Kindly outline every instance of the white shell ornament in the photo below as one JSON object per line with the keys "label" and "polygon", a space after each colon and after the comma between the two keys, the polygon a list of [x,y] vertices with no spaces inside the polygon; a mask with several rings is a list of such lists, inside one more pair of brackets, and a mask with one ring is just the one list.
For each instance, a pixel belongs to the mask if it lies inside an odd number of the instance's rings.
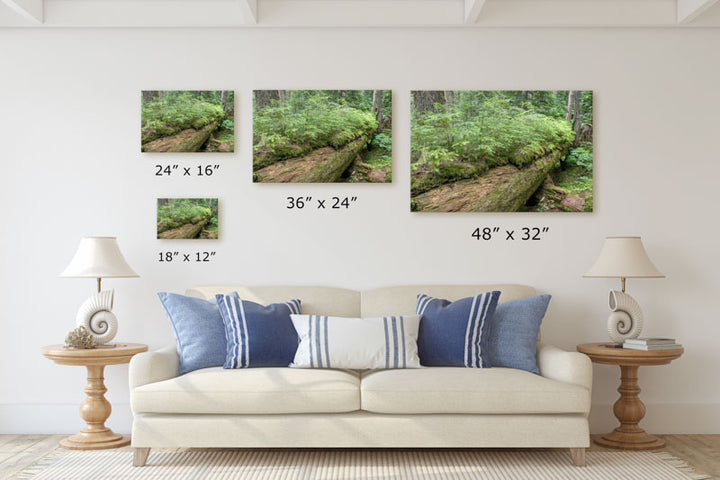
{"label": "white shell ornament", "polygon": [[623,343],[626,338],[637,338],[642,330],[643,322],[643,314],[639,305],[635,299],[629,295],[621,291],[611,290],[609,294],[609,307],[612,312],[608,318],[607,326],[609,335],[612,340],[617,343]]}
{"label": "white shell ornament", "polygon": [[112,313],[114,290],[100,292],[87,299],[81,306],[77,314],[76,321],[76,326],[83,326],[89,330],[95,338],[95,344],[102,344],[110,341],[116,336],[118,324],[116,316]]}

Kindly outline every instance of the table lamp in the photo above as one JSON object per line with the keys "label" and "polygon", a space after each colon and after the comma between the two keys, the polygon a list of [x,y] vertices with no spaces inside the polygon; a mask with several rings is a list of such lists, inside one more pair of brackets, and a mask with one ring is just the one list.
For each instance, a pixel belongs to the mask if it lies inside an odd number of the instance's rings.
{"label": "table lamp", "polygon": [[621,291],[613,290],[609,291],[609,307],[611,311],[607,325],[610,338],[617,343],[623,343],[626,338],[637,338],[642,330],[643,322],[643,314],[637,301],[625,292],[627,278],[664,278],[665,276],[657,269],[649,258],[644,248],[640,237],[634,236],[612,236],[606,238],[604,245],[596,262],[582,277],[621,278]]}
{"label": "table lamp", "polygon": [[117,332],[117,318],[112,312],[114,290],[101,291],[101,284],[102,278],[119,278],[140,277],[128,264],[120,251],[116,237],[107,237],[91,236],[82,238],[79,246],[71,262],[61,274],[60,277],[97,278],[97,293],[86,300],[81,306],[77,313],[76,322],[77,326],[84,326],[94,335],[96,344],[104,344],[110,342],[115,336]]}

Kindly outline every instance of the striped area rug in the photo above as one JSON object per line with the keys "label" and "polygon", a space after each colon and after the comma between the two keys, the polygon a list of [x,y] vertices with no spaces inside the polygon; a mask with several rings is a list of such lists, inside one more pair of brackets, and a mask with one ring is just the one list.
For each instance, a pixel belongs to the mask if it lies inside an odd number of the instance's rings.
{"label": "striped area rug", "polygon": [[349,479],[506,480],[530,479],[547,480],[577,479],[582,480],[672,480],[705,479],[710,477],[693,474],[687,464],[669,455],[646,452],[588,452],[586,468],[572,466],[568,451],[561,450],[397,450],[228,450],[151,451],[146,467],[132,467],[132,454],[128,449],[97,451],[73,451],[57,450],[16,476],[16,480],[116,480],[123,479],[144,480],[209,480],[248,479],[252,480]]}

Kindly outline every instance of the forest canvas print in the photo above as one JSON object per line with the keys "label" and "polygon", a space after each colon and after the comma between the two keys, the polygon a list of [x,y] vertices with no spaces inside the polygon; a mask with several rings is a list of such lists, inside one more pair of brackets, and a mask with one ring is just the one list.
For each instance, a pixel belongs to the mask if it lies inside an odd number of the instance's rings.
{"label": "forest canvas print", "polygon": [[528,91],[412,91],[411,110],[411,210],[421,212],[593,212],[593,92],[580,90]]}
{"label": "forest canvas print", "polygon": [[279,183],[291,182],[300,183],[326,183],[331,182],[370,183],[392,182],[392,92],[388,90],[255,90],[254,95],[253,165],[253,178],[254,182]]}
{"label": "forest canvas print", "polygon": [[234,91],[163,91],[149,90],[142,92],[141,152],[234,152]]}
{"label": "forest canvas print", "polygon": [[218,239],[218,198],[159,198],[157,202],[157,239]]}

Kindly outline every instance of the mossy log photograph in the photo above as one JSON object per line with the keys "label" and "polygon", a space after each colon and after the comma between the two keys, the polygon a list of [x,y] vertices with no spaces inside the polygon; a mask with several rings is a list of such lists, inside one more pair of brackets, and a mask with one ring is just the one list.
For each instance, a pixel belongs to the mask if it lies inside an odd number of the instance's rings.
{"label": "mossy log photograph", "polygon": [[155,91],[149,90],[142,93],[141,152],[218,152],[225,153],[234,152],[234,91]]}
{"label": "mossy log photograph", "polygon": [[551,91],[529,91],[412,91],[411,108],[411,210],[419,212],[593,212],[593,92],[577,90]]}
{"label": "mossy log photograph", "polygon": [[392,181],[392,92],[388,90],[255,90],[254,94],[253,137],[253,181],[264,183],[384,183]]}
{"label": "mossy log photograph", "polygon": [[157,199],[157,239],[218,239],[218,198],[186,198],[182,199],[170,198]]}

